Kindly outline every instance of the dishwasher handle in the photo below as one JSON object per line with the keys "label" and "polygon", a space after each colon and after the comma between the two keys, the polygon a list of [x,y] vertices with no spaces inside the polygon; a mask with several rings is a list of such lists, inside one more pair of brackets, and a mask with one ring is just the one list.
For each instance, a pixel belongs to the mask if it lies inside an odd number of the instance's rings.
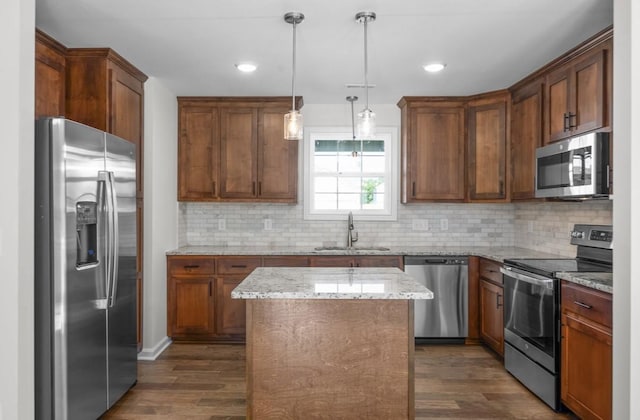
{"label": "dishwasher handle", "polygon": [[448,256],[409,256],[404,258],[404,262],[405,266],[408,265],[468,265],[468,257]]}

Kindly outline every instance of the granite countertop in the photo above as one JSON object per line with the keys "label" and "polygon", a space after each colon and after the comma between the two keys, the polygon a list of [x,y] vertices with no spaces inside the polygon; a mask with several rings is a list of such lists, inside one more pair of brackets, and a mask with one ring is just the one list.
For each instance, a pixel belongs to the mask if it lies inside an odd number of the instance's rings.
{"label": "granite countertop", "polygon": [[410,276],[396,268],[324,268],[320,267],[288,268],[263,267],[256,269],[232,291],[231,297],[238,299],[415,299],[433,299],[433,293],[424,286],[419,284]]}
{"label": "granite countertop", "polygon": [[166,255],[209,255],[213,256],[236,255],[313,255],[317,256],[328,255],[412,255],[416,256],[425,255],[440,255],[463,256],[473,255],[488,258],[500,262],[512,258],[562,258],[560,255],[541,252],[519,247],[448,247],[444,246],[438,247],[393,247],[387,250],[381,250],[372,248],[366,249],[366,247],[350,249],[317,250],[313,247],[286,247],[278,246],[274,247],[264,246],[249,247],[243,246],[184,246],[166,253]]}
{"label": "granite countertop", "polygon": [[613,293],[613,277],[612,273],[577,273],[564,272],[556,274],[558,278],[594,289],[609,293]]}

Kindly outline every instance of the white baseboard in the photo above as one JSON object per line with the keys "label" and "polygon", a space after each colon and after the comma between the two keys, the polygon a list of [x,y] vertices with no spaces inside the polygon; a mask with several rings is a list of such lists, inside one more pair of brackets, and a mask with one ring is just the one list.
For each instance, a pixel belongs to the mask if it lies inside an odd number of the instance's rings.
{"label": "white baseboard", "polygon": [[152,348],[143,348],[138,354],[137,359],[140,360],[152,361],[156,359],[173,341],[168,337],[166,336]]}

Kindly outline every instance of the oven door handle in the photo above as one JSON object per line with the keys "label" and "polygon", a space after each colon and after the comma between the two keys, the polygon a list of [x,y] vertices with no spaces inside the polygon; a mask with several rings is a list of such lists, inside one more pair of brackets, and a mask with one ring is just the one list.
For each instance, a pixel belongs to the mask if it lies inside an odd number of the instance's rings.
{"label": "oven door handle", "polygon": [[517,272],[513,271],[511,267],[500,267],[501,273],[505,275],[522,281],[549,289],[553,289],[553,279],[540,279],[536,278]]}

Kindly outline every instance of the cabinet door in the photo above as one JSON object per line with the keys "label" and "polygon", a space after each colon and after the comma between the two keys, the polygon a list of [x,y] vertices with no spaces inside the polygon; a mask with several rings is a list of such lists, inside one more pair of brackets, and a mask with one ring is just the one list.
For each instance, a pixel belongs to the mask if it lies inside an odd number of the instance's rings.
{"label": "cabinet door", "polygon": [[502,356],[503,354],[503,340],[504,336],[503,317],[503,288],[480,278],[480,333],[483,340],[493,349]]}
{"label": "cabinet door", "polygon": [[409,125],[409,139],[406,149],[402,152],[408,154],[408,178],[409,176],[407,202],[440,200],[451,201],[462,201],[464,197],[464,167],[465,163],[464,154],[464,107],[451,106],[453,107],[423,107],[411,109]]}
{"label": "cabinet door", "polygon": [[562,318],[561,401],[581,418],[612,419],[612,337],[609,331],[595,324],[586,322],[570,312],[564,312]]}
{"label": "cabinet door", "polygon": [[574,73],[572,99],[573,99],[571,124],[572,134],[578,134],[599,128],[604,125],[605,103],[604,97],[605,85],[605,72],[604,68],[605,60],[605,54],[604,50],[597,50],[574,65]]}
{"label": "cabinet door", "polygon": [[510,184],[512,200],[529,199],[535,198],[535,156],[536,148],[542,145],[542,85],[540,81],[536,81],[512,93],[512,97],[511,148],[511,177]]}
{"label": "cabinet door", "polygon": [[48,36],[40,31],[36,30],[35,59],[35,118],[51,116],[65,116],[65,66],[64,47]]}
{"label": "cabinet door", "polygon": [[569,114],[572,68],[567,65],[549,74],[546,79],[545,100],[545,131],[544,140],[545,144],[560,140],[568,136],[569,128]]}
{"label": "cabinet door", "polygon": [[245,300],[241,299],[231,299],[231,291],[247,276],[241,275],[239,276],[228,276],[216,278],[216,336],[226,335],[245,336],[246,316]]}
{"label": "cabinet door", "polygon": [[209,277],[203,277],[171,276],[170,283],[168,306],[169,329],[168,335],[210,336],[215,333],[214,317],[213,280]]}
{"label": "cabinet door", "polygon": [[136,190],[138,199],[143,197],[143,158],[144,154],[143,135],[143,108],[144,104],[143,83],[110,61],[108,67],[109,115],[107,121],[107,131],[117,136],[136,144]]}
{"label": "cabinet door", "polygon": [[214,107],[180,107],[180,131],[178,157],[178,200],[202,200],[213,199],[217,197],[219,186],[218,175],[220,155],[220,129],[218,108]]}
{"label": "cabinet door", "polygon": [[468,166],[469,196],[470,200],[502,199],[506,197],[506,124],[506,101],[500,101],[492,104],[470,107],[468,111],[468,133],[469,137],[468,150]]}
{"label": "cabinet door", "polygon": [[283,109],[262,109],[259,113],[258,138],[258,182],[257,193],[260,199],[296,202],[297,198],[298,170],[298,142],[283,140],[283,120],[287,110]]}
{"label": "cabinet door", "polygon": [[221,158],[220,167],[221,187],[220,196],[224,198],[254,198],[257,194],[257,132],[258,112],[257,108],[221,108],[220,112],[221,124]]}

